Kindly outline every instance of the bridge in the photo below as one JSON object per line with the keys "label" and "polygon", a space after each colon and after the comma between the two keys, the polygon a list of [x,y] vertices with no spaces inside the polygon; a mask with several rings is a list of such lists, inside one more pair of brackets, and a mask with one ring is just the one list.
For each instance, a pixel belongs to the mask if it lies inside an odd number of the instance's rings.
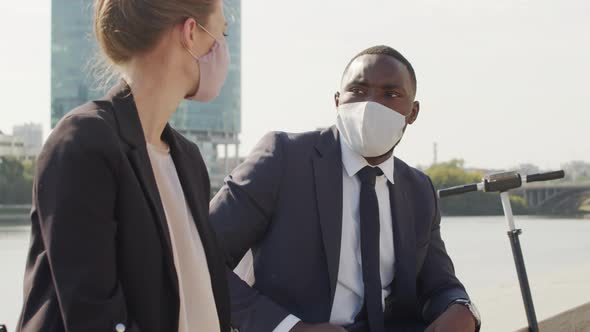
{"label": "bridge", "polygon": [[522,195],[525,199],[529,208],[536,213],[551,214],[590,214],[590,183],[566,183],[544,184],[529,184],[518,190],[514,193]]}

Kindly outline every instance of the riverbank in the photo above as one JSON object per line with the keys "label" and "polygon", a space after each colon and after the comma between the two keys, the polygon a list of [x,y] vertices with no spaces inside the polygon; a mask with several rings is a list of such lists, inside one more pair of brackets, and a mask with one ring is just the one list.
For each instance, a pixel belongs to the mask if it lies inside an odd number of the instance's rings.
{"label": "riverbank", "polygon": [[[481,312],[483,319],[482,332],[515,331],[526,326],[526,319],[509,242],[506,235],[506,223],[503,217],[442,217],[441,231],[458,276]],[[517,226],[523,230],[521,242],[538,319],[543,320],[590,302],[590,284],[587,279],[590,274],[590,220],[537,217],[515,217]],[[0,276],[0,292],[4,300],[0,303],[0,322],[8,325],[9,331],[14,331],[22,300],[22,287],[26,256],[29,245],[30,225],[14,220],[12,226],[0,225],[0,258],[5,272]]]}
{"label": "riverbank", "polygon": [[[17,206],[6,206],[0,205],[0,224],[5,225],[13,223],[20,224],[26,224],[30,222],[30,216],[31,206],[27,205]],[[514,215],[518,218],[533,218],[531,217],[542,219],[586,219],[590,220],[590,210],[587,214],[567,215]],[[477,218],[484,217],[488,218],[495,217],[502,217],[502,214],[483,215],[447,215],[443,214],[443,218],[469,218],[473,217]]]}
{"label": "riverbank", "polygon": [[[471,297],[476,303],[482,313],[484,325],[483,331],[514,331],[526,326],[527,322],[511,250],[506,233],[506,223],[503,217],[467,218],[443,218],[441,226],[442,234],[456,269],[457,275],[466,287]],[[537,316],[540,321],[590,302],[590,285],[588,278],[590,271],[590,221],[583,219],[542,218],[530,217],[515,217],[516,226],[522,229],[521,243]],[[565,329],[560,331],[576,331]]]}
{"label": "riverbank", "polygon": [[31,206],[27,205],[13,205],[9,206],[5,205],[0,205],[0,226],[23,225],[28,225],[30,222],[29,216],[30,217]]}
{"label": "riverbank", "polygon": [[[539,322],[539,331],[565,331],[586,332],[590,331],[590,302],[584,305],[574,308],[550,318]],[[530,330],[526,327],[516,332],[527,332]]]}

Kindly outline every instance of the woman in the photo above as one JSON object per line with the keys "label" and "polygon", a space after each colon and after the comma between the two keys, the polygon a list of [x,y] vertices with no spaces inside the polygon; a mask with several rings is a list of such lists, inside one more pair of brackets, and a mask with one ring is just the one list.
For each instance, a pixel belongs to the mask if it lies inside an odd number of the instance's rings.
{"label": "woman", "polygon": [[223,257],[207,223],[210,185],[205,165],[197,147],[166,123],[184,98],[208,102],[218,94],[228,70],[229,56],[224,36],[226,27],[221,0],[95,0],[95,32],[101,51],[122,76],[124,81],[102,100],[89,103],[72,111],[57,125],[39,157],[32,215],[32,237],[25,278],[24,306],[17,331],[158,331],[205,332],[230,331],[229,300]]}

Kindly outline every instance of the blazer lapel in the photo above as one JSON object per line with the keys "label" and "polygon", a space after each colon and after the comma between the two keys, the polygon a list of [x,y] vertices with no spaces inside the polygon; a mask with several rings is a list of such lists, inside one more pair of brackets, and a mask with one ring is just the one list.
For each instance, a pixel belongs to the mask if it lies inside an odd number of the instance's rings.
{"label": "blazer lapel", "polygon": [[316,189],[316,196],[319,213],[319,217],[324,248],[326,255],[329,276],[331,296],[330,301],[330,307],[332,307],[337,283],[340,255],[342,224],[342,208],[343,200],[342,177],[342,166],[340,144],[338,134],[334,127],[333,127],[322,132],[316,147],[318,154],[313,161],[314,173]]}
{"label": "blazer lapel", "polygon": [[405,184],[402,167],[396,162],[394,177],[394,185],[388,182],[393,223],[395,256],[395,275],[392,292],[392,304],[398,310],[407,307],[411,308],[416,295],[416,244],[414,220],[413,215],[407,193],[407,189]]}
{"label": "blazer lapel", "polygon": [[208,206],[203,206],[202,201],[208,202],[210,193],[207,191],[205,198],[202,191],[196,192],[195,188],[209,188],[210,184],[204,182],[203,172],[206,172],[205,165],[201,165],[198,160],[193,160],[190,158],[190,152],[185,150],[182,145],[174,135],[173,129],[167,124],[163,134],[163,139],[169,144],[171,156],[173,159],[188,206],[193,216],[193,219],[198,229],[205,228],[208,216],[207,217]]}
{"label": "blazer lapel", "polygon": [[126,84],[122,83],[109,92],[111,101],[94,101],[98,106],[104,109],[106,107],[110,108],[112,107],[119,126],[119,134],[129,146],[127,156],[135,172],[151,210],[157,226],[163,246],[165,265],[172,284],[178,294],[178,280],[173,258],[172,246],[166,218],[149,157],[147,152],[145,139],[138,113],[129,88]]}
{"label": "blazer lapel", "polygon": [[195,160],[189,157],[193,154],[185,149],[181,142],[175,137],[174,132],[168,125],[164,131],[163,136],[164,140],[170,144],[171,153],[183,190],[188,206],[191,212],[204,249],[211,278],[211,281],[218,313],[221,318],[219,323],[223,325],[229,322],[229,291],[226,275],[225,258],[216,239],[216,235],[212,230],[208,223],[208,205],[201,203],[209,201],[209,191],[204,198],[203,193],[199,191],[194,190],[198,188],[209,188],[208,178],[202,175],[207,172],[205,165],[202,160]]}
{"label": "blazer lapel", "polygon": [[[138,177],[140,183],[145,194],[153,214],[157,221],[157,225],[166,250],[169,255],[169,259],[171,262],[171,267],[174,268],[172,253],[172,248],[169,231],[166,218],[157,186],[147,151],[144,149],[136,148],[138,149],[133,149],[128,152],[128,157]],[[174,279],[176,279],[176,273],[174,270]]]}

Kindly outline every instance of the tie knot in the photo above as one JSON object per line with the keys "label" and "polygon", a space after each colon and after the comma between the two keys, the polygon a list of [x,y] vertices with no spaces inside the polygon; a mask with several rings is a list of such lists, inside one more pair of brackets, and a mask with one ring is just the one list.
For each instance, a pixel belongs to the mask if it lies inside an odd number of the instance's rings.
{"label": "tie knot", "polygon": [[383,173],[379,167],[376,167],[366,166],[357,173],[359,178],[362,183],[366,183],[371,185],[374,186],[376,182],[376,177],[379,176],[383,175]]}

